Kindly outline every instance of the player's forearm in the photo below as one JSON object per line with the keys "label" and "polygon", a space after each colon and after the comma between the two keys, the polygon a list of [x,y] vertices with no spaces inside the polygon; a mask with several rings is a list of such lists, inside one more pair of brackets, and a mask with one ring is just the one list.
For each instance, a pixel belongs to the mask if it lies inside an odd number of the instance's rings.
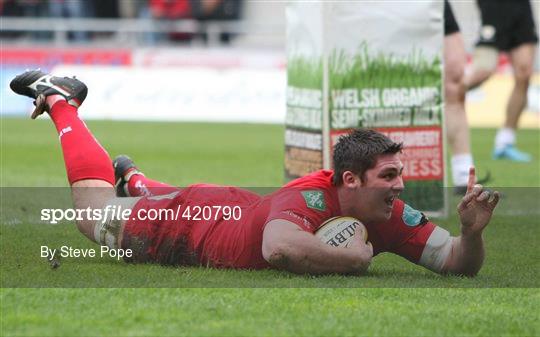
{"label": "player's forearm", "polygon": [[362,257],[351,249],[331,247],[332,246],[325,247],[316,251],[307,251],[299,249],[299,247],[284,246],[272,254],[269,262],[278,268],[301,274],[307,273],[312,274],[329,274],[333,273],[346,274],[360,274],[366,271],[369,266],[370,262]]}
{"label": "player's forearm", "polygon": [[[267,261],[275,267],[296,273],[325,274],[335,273],[346,274],[360,274],[366,271],[371,261],[371,256],[362,256],[361,252],[353,249],[345,248],[339,248],[327,245],[321,242],[311,235],[311,238],[304,237],[302,240],[289,240],[280,243],[271,248],[267,253]],[[301,233],[304,235],[310,235],[307,233]]]}
{"label": "player's forearm", "polygon": [[483,264],[485,254],[482,235],[481,233],[467,234],[463,233],[462,235],[454,239],[450,256],[444,272],[450,274],[470,276],[475,276],[481,268]]}
{"label": "player's forearm", "polygon": [[360,274],[368,269],[373,253],[371,249],[333,247],[322,242],[312,234],[302,230],[295,224],[286,220],[281,219],[277,219],[269,222],[266,226],[263,234],[262,253],[264,259],[276,268],[284,269],[295,273],[324,274],[336,273],[345,274]]}

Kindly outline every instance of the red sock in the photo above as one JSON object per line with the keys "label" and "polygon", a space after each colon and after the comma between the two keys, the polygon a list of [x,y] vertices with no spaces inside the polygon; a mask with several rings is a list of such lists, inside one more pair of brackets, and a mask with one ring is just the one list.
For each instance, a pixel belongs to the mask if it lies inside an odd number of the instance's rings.
{"label": "red sock", "polygon": [[50,113],[50,115],[58,132],[64,157],[68,180],[70,185],[77,181],[87,179],[94,179],[103,180],[114,185],[114,172],[110,158],[108,154],[90,132],[84,123],[78,116],[76,108],[70,105],[64,100],[60,100],[53,104]]}
{"label": "red sock", "polygon": [[150,179],[146,177],[142,174],[133,174],[129,179],[127,185],[128,195],[133,197],[138,196],[144,196],[161,195],[171,193],[179,190],[176,187],[163,183]]}

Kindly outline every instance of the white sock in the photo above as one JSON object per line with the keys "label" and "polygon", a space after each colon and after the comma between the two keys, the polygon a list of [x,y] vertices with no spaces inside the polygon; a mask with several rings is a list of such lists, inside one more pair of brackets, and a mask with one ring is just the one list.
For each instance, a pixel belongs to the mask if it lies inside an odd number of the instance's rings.
{"label": "white sock", "polygon": [[470,167],[473,166],[473,159],[472,154],[468,153],[465,154],[453,155],[451,159],[452,173],[453,182],[454,186],[466,186],[468,181]]}
{"label": "white sock", "polygon": [[506,146],[515,144],[516,140],[515,130],[511,128],[501,128],[497,133],[496,137],[495,138],[495,150],[501,150],[505,148]]}

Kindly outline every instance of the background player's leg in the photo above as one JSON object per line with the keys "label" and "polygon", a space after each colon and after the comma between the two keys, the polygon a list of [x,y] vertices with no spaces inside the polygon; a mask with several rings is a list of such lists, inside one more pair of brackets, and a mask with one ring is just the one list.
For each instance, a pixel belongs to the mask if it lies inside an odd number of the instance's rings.
{"label": "background player's leg", "polygon": [[518,125],[519,118],[527,103],[527,93],[531,76],[533,72],[533,68],[535,51],[535,46],[532,44],[526,44],[518,47],[510,52],[511,63],[512,63],[514,74],[515,84],[507,105],[507,112],[506,116],[505,127],[516,129]]}
{"label": "background player's leg", "polygon": [[444,41],[444,67],[445,75],[444,79],[445,97],[445,116],[447,135],[450,145],[452,153],[452,166],[453,182],[455,186],[466,186],[467,182],[469,169],[473,164],[473,160],[470,147],[470,141],[469,128],[465,108],[465,98],[464,71],[466,59],[464,44],[461,33],[457,32],[445,36]]}
{"label": "background player's leg", "polygon": [[534,62],[535,48],[535,44],[523,44],[514,49],[510,53],[510,58],[514,74],[514,87],[508,101],[506,109],[506,119],[503,127],[498,132],[495,141],[495,149],[494,153],[495,157],[502,157],[518,161],[529,161],[530,157],[528,154],[518,151],[514,147],[516,140],[515,132],[518,126],[519,119],[527,103],[527,93],[530,79],[532,75]]}
{"label": "background player's leg", "polygon": [[470,73],[465,77],[465,83],[467,90],[473,89],[479,86],[484,82],[496,71],[499,53],[495,47],[481,45],[476,47],[474,52],[473,59],[472,69]]}
{"label": "background player's leg", "polygon": [[[90,132],[84,123],[78,116],[76,108],[68,104],[63,96],[57,95],[47,96],[47,103],[50,108],[50,116],[58,132],[64,158],[68,180],[72,188],[72,198],[76,209],[84,209],[88,207],[94,209],[101,208],[111,199],[115,197],[114,186],[114,174],[110,159],[107,153]],[[95,241],[94,234],[94,227],[97,221],[87,220],[82,220],[77,222],[78,229],[91,240]]]}

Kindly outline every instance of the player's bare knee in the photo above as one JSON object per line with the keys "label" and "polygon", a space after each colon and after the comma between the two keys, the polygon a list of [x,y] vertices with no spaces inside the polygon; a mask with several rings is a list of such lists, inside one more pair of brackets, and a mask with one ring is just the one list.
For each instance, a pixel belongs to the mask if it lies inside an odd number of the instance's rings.
{"label": "player's bare knee", "polygon": [[466,90],[464,80],[464,71],[463,64],[458,61],[450,61],[445,70],[445,80],[444,78],[445,86],[445,95],[448,100],[452,101],[457,100],[461,100],[465,95]]}
{"label": "player's bare knee", "polygon": [[72,185],[72,198],[75,208],[102,208],[107,201],[115,197],[115,192],[113,186],[107,182],[99,180],[82,180],[84,181],[77,182]]}
{"label": "player's bare knee", "polygon": [[96,242],[94,238],[94,231],[95,221],[86,220],[86,219],[84,220],[77,220],[76,223],[78,230],[89,239],[95,242]]}
{"label": "player's bare knee", "polygon": [[455,76],[457,77],[449,78],[445,79],[445,96],[447,103],[463,102],[465,98],[466,93],[466,89],[465,84],[463,80],[463,76],[459,77]]}
{"label": "player's bare knee", "polygon": [[[115,191],[110,183],[100,180],[93,180],[89,179],[76,182],[72,185],[72,199],[74,208],[78,210],[84,210],[88,209],[92,210],[101,209],[105,206],[108,201],[115,197]],[[96,221],[87,217],[83,217],[76,220],[76,225],[80,232],[90,239],[94,241],[94,229]]]}
{"label": "player's bare knee", "polygon": [[533,73],[533,71],[532,66],[526,65],[517,65],[514,70],[514,74],[516,85],[527,86],[528,86],[531,77]]}

